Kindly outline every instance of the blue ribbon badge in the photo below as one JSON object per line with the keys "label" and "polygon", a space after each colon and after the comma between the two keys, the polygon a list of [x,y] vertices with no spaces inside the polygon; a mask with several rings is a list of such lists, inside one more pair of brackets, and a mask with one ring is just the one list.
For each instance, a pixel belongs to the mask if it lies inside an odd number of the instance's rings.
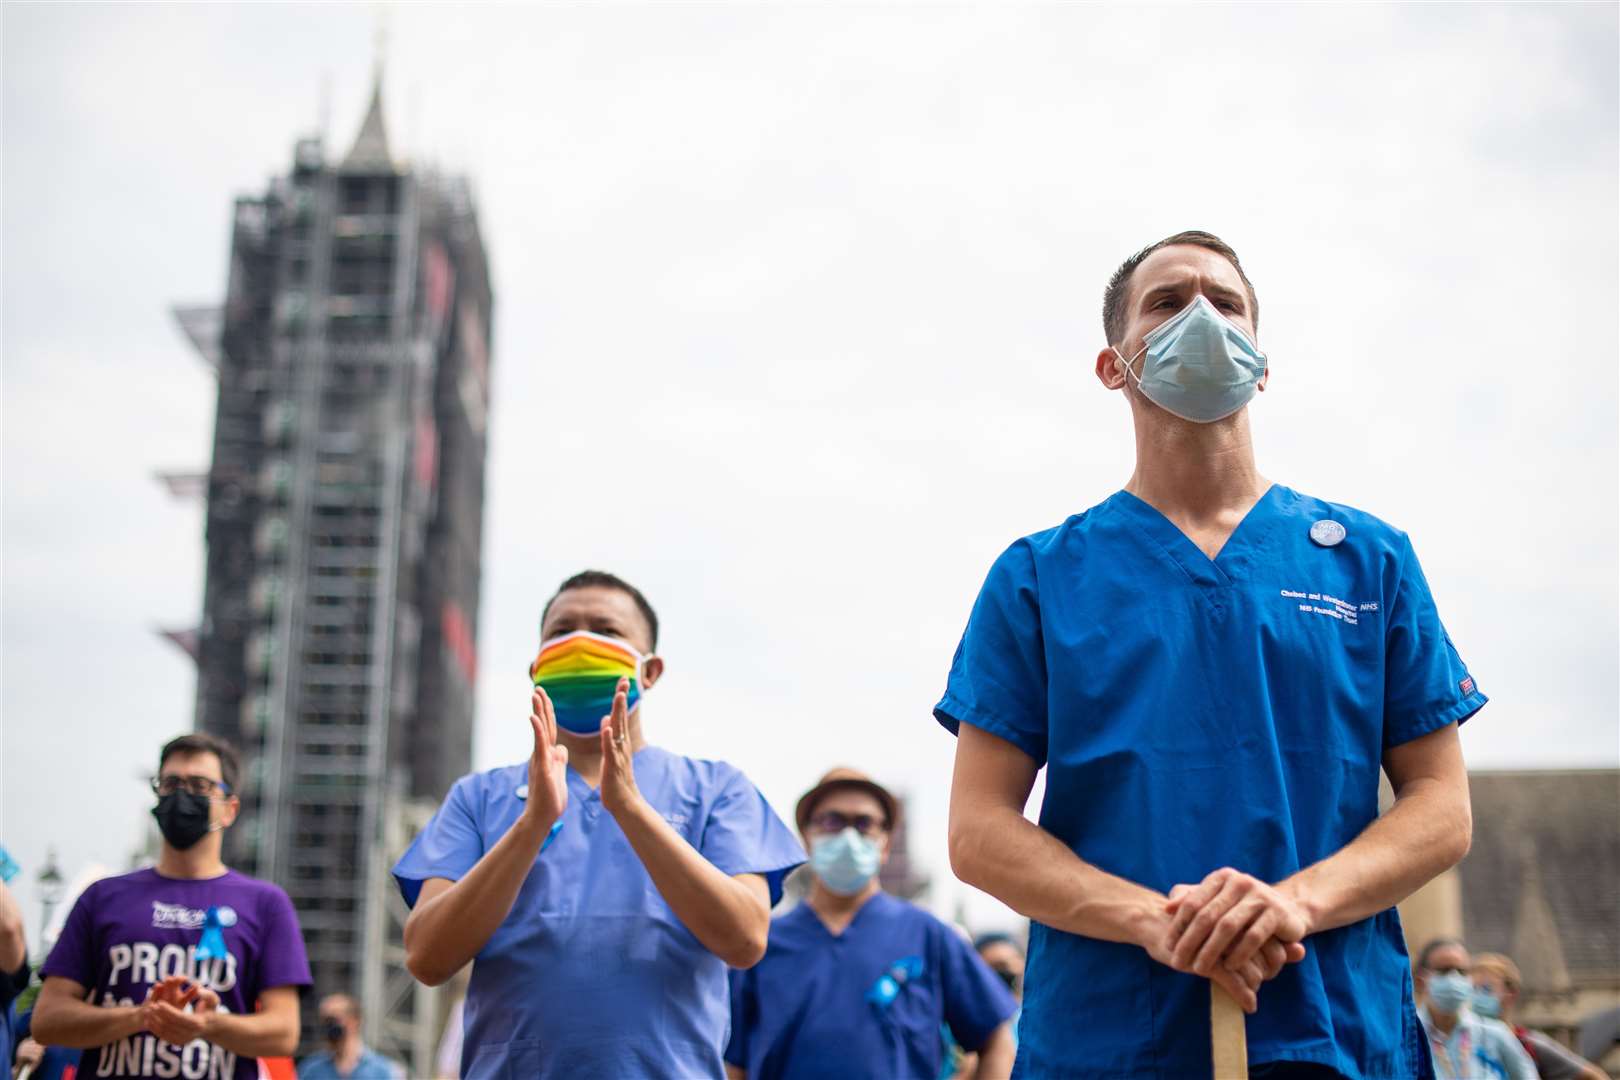
{"label": "blue ribbon badge", "polygon": [[201,940],[195,951],[195,958],[199,961],[225,958],[228,954],[223,935],[222,929],[236,925],[237,916],[233,908],[226,906],[211,906],[206,910]]}
{"label": "blue ribbon badge", "polygon": [[865,999],[880,1010],[885,1009],[894,1001],[907,983],[922,975],[924,968],[922,957],[911,956],[895,961],[875,982],[865,995]]}

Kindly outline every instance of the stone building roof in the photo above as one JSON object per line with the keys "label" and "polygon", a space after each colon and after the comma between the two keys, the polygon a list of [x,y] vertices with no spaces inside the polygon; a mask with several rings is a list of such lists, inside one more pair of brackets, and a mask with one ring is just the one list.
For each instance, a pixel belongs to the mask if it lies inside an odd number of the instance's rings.
{"label": "stone building roof", "polygon": [[1620,987],[1620,769],[1470,772],[1474,827],[1472,850],[1460,866],[1464,933],[1471,952],[1494,951],[1510,955],[1521,968],[1527,991],[1555,992],[1590,986]]}

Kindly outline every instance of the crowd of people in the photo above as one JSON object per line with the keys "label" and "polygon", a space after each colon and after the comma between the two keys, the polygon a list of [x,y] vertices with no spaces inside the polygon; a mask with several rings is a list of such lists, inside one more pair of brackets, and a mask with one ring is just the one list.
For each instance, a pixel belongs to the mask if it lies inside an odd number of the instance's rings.
{"label": "crowd of people", "polygon": [[1545,1034],[1514,1024],[1514,1012],[1522,985],[1518,966],[1508,957],[1494,952],[1471,956],[1463,942],[1442,937],[1425,944],[1416,959],[1419,1013],[1439,1078],[1500,1077],[1515,1080],[1605,1080],[1607,1073]]}
{"label": "crowd of people", "polygon": [[[954,873],[1029,919],[1029,941],[997,936],[977,942],[879,886],[902,805],[871,775],[835,768],[797,801],[791,829],[736,764],[690,758],[650,741],[646,702],[665,673],[656,611],[637,587],[601,570],[568,578],[543,608],[529,704],[530,760],[462,777],[392,870],[410,914],[403,931],[407,967],[423,984],[439,985],[471,966],[460,1030],[460,1074],[470,1080],[548,1077],[1094,1077],[1209,1077],[1216,1015],[1231,1009],[1248,1075],[1266,1080],[1563,1075],[1555,1049],[1484,1014],[1510,1015],[1518,978],[1501,958],[1472,960],[1455,941],[1424,949],[1415,980],[1393,905],[1465,855],[1472,825],[1458,728],[1487,701],[1447,635],[1408,536],[1370,514],[1265,481],[1255,464],[1246,410],[1271,373],[1258,341],[1259,300],[1233,249],[1209,233],[1183,232],[1145,248],[1121,264],[1106,288],[1097,381],[1130,404],[1137,466],[1124,489],[1055,528],[1014,541],[995,562],[973,606],[933,716],[957,738],[948,844]],[[163,845],[156,867],[97,882],[79,897],[44,965],[26,1046],[77,1049],[82,1077],[256,1078],[257,1059],[292,1055],[299,1044],[298,1000],[311,981],[295,914],[284,892],[225,867],[219,840],[239,814],[237,755],[217,738],[188,734],[163,747],[154,786]],[[304,1060],[302,1076],[381,1076],[391,1067],[363,1048],[354,1000],[338,994],[320,1005],[327,1051]],[[786,876],[807,861],[811,884],[802,903],[776,914]],[[1047,787],[1038,824],[1023,812],[1040,769]],[[1378,812],[1379,774],[1390,777],[1394,805]]]}

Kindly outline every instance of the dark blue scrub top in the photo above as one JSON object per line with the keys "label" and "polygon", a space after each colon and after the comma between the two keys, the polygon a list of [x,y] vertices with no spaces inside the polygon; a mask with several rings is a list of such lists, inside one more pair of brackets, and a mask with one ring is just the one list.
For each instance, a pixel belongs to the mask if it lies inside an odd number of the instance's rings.
{"label": "dark blue scrub top", "polygon": [[[726,966],[676,918],[595,789],[569,768],[568,800],[560,829],[535,860],[506,919],[474,960],[464,1013],[462,1076],[468,1080],[571,1080],[575,1077],[719,1077],[730,1015]],[[707,860],[727,875],[755,873],[765,876],[772,906],[780,898],[782,879],[805,858],[800,844],[745,775],[728,763],[690,759],[648,745],[632,757],[641,796]],[[527,762],[463,777],[392,871],[408,905],[414,905],[424,881],[436,877],[459,881],[507,831],[522,813]]]}
{"label": "dark blue scrub top", "polygon": [[[948,1023],[958,1043],[970,1051],[979,1049],[990,1034],[1013,1014],[1017,1005],[1005,986],[954,930],[921,908],[880,892],[864,903],[841,935],[832,935],[807,903],[772,920],[767,954],[753,969],[731,972],[732,1030],[725,1061],[745,1069],[750,1080],[823,1080],[828,1077],[932,1080],[940,1074],[944,1051],[940,1023]],[[892,982],[874,992],[886,976]]]}
{"label": "dark blue scrub top", "polygon": [[[1160,512],[1125,491],[1053,529],[1018,540],[997,559],[975,604],[935,715],[953,733],[963,721],[1011,742],[1048,770],[1040,825],[1104,871],[1163,892],[1229,865],[1273,883],[1344,848],[1375,818],[1383,751],[1469,717],[1486,702],[1447,636],[1407,535],[1365,513],[1274,485],[1241,523],[1213,562]],[[1019,1034],[1018,1074],[1184,1078],[1210,1074],[1208,983],[1157,964],[1140,947],[1089,939],[1034,925]],[[1359,1078],[1427,1075],[1399,918],[1393,908],[1362,922],[1307,938],[1307,957],[1264,985],[1248,1029],[1250,1061],[1311,1061]],[[1321,519],[1339,522],[1346,534],[1335,546],[1313,543],[1310,527]]]}

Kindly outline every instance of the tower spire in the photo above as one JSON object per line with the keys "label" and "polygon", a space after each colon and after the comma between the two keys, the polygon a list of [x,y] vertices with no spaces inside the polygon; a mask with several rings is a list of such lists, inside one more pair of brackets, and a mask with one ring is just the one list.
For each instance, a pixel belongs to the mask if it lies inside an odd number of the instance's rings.
{"label": "tower spire", "polygon": [[390,150],[381,95],[386,55],[387,33],[385,14],[379,14],[376,36],[372,92],[367,113],[354,143],[342,163],[342,168],[351,171],[395,171],[396,167]]}

